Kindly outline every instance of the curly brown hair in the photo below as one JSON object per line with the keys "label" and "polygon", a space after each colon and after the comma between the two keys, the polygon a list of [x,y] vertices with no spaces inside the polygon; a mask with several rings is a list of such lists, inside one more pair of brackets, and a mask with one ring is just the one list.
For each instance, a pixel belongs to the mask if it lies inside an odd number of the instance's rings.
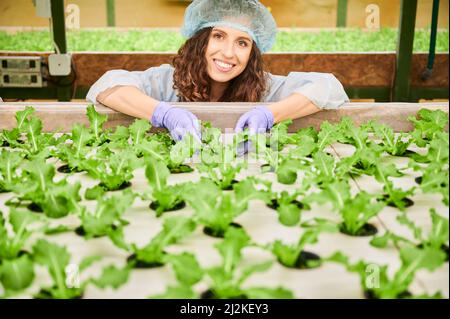
{"label": "curly brown hair", "polygon": [[[206,102],[210,101],[211,87],[211,80],[207,72],[207,63],[205,54],[210,35],[213,27],[202,29],[184,43],[173,60],[173,65],[175,69],[173,79],[174,83],[173,88],[178,91],[178,95],[181,102]],[[219,102],[260,102],[266,92],[267,84],[267,75],[264,71],[263,59],[260,50],[253,43],[248,64],[242,73],[232,80],[220,99]]]}

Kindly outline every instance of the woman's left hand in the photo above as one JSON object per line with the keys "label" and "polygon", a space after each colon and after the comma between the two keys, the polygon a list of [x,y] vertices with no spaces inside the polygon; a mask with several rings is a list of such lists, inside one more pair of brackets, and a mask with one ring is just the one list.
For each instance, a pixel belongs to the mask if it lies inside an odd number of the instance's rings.
{"label": "woman's left hand", "polygon": [[[252,135],[260,133],[264,133],[271,129],[274,123],[274,118],[273,114],[267,107],[263,106],[258,106],[242,115],[239,119],[237,123],[235,128],[235,132],[238,133],[243,132],[244,128],[248,128],[250,135]],[[238,155],[243,155],[248,151],[249,145],[244,145],[238,146]]]}
{"label": "woman's left hand", "polygon": [[249,130],[250,134],[265,133],[266,131],[271,129],[274,123],[274,118],[273,114],[267,107],[263,106],[258,106],[242,115],[239,119],[237,123],[235,128],[235,132],[238,133],[242,132],[246,126]]}

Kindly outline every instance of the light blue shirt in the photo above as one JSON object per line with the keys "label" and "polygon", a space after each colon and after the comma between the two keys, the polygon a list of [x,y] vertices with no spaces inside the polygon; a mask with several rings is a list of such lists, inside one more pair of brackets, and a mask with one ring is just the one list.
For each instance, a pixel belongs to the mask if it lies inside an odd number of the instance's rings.
{"label": "light blue shirt", "polygon": [[[268,72],[269,80],[269,88],[267,93],[261,102],[276,102],[288,97],[294,93],[299,93],[305,96],[318,107],[322,109],[336,109],[349,100],[349,99],[342,85],[333,74],[328,73],[306,72],[290,72],[287,76],[273,75]],[[95,82],[90,89],[85,99],[92,103],[96,103],[97,95],[107,89],[119,85],[135,86],[145,93],[158,101],[173,102],[179,102],[176,90],[173,89],[173,79],[174,67],[168,64],[164,64],[158,67],[152,67],[144,71],[137,71],[115,70],[108,71]]]}

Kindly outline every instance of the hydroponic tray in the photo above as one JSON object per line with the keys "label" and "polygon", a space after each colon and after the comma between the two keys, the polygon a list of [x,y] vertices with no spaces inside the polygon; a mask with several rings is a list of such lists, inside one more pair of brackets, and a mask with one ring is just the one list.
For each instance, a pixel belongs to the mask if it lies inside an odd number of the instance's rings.
{"label": "hydroponic tray", "polygon": [[[326,260],[318,268],[304,269],[288,268],[278,263],[276,257],[267,250],[255,246],[242,248],[242,258],[237,267],[238,271],[250,265],[269,261],[273,263],[266,271],[254,273],[242,284],[243,288],[257,287],[274,288],[280,287],[290,290],[295,298],[365,298],[360,276],[347,270],[341,264]],[[71,256],[72,270],[78,268],[84,257],[97,256],[103,257],[76,278],[82,282],[85,278],[100,276],[103,267],[113,265],[120,268],[125,266],[130,253],[116,247],[108,237],[85,239],[72,231],[46,236],[36,230],[23,249],[31,252],[37,239],[43,238],[58,245],[66,247]],[[339,251],[348,257],[351,264],[363,260],[376,268],[385,264],[391,277],[400,266],[399,245],[390,244],[383,248],[374,247],[370,243],[374,236],[356,237],[337,232],[319,234],[318,243],[305,245],[305,250],[325,258]],[[278,240],[293,244],[309,229],[298,225],[288,227],[280,223],[277,212],[258,199],[251,199],[246,211],[233,220],[244,230],[255,244],[264,245]],[[87,286],[82,298],[145,298],[164,293],[168,287],[178,285],[173,268],[167,264],[161,267],[146,269],[133,268],[124,284],[117,289],[109,288],[101,289],[93,285]],[[163,222],[170,217],[191,217],[195,210],[189,205],[177,211],[163,213],[161,217],[156,217],[155,212],[149,208],[150,200],[136,198],[133,204],[121,217],[130,223],[124,227],[124,241],[143,247],[163,228]],[[223,239],[206,236],[201,225],[197,225],[194,231],[178,242],[165,248],[167,254],[187,252],[194,254],[203,269],[221,264],[221,256],[215,245],[221,243]],[[441,194],[423,193],[419,188],[410,199],[415,203],[404,211],[426,235],[433,229],[429,211],[432,207],[439,216],[446,218],[448,227],[448,207],[443,202]],[[433,294],[439,292],[447,299],[449,295],[449,269],[448,261],[432,271],[419,269],[407,291],[413,295]],[[305,171],[299,170],[296,182],[289,185],[279,183],[275,172],[261,172],[263,161],[244,157],[236,161],[248,160],[248,167],[237,174],[236,180],[241,181],[250,175],[272,183],[272,192],[292,191],[302,188],[305,180]],[[402,213],[398,208],[386,206],[369,222],[378,230],[377,236],[382,235],[387,231],[414,241],[411,231],[396,219]],[[394,187],[405,190],[418,185],[415,179],[422,174],[407,167],[409,158],[384,154],[377,160],[384,165],[392,164],[403,169],[404,176],[391,178]],[[371,194],[383,195],[382,185],[372,175],[351,176],[349,182],[352,196],[365,191]],[[301,223],[321,218],[338,223],[341,219],[329,203],[321,204],[313,203],[309,209],[301,210]],[[35,278],[31,286],[13,297],[26,298],[35,296],[41,288],[53,285],[47,267],[35,264]],[[85,194],[85,190],[98,184],[98,180],[94,179],[84,172],[69,175],[56,172],[55,182],[65,179],[71,184],[81,182],[80,194]],[[322,150],[340,161],[356,151],[353,145],[335,142]],[[131,187],[134,192],[150,192],[150,187],[143,167],[134,171]],[[168,179],[168,185],[199,181],[202,174],[196,170],[190,173],[171,174]],[[80,218],[74,214],[58,219],[48,219],[52,226],[64,225],[73,230],[80,225]],[[197,298],[211,286],[211,279],[204,278],[191,287]],[[0,193],[0,208],[7,221],[10,209],[5,204],[12,197],[12,193]],[[84,199],[79,203],[91,211],[95,211],[96,201]],[[427,148],[410,145],[408,149],[419,154],[427,154]],[[199,161],[197,154],[186,162],[195,168]],[[356,106],[356,122],[367,116]],[[46,161],[58,167],[65,164],[52,157]],[[313,184],[306,194],[320,192],[320,188]],[[448,108],[430,104],[429,109],[442,109],[448,112]],[[413,107],[405,105],[401,112],[412,112]],[[5,109],[0,109],[1,119],[5,119]],[[223,134],[224,142],[229,141],[230,135]],[[9,128],[9,124],[2,121],[2,128]],[[74,118],[67,117],[63,120],[72,123]],[[106,196],[120,193],[120,191],[108,192]],[[41,112],[46,112],[43,107],[38,110],[37,116]],[[368,114],[375,112],[373,107]],[[371,135],[370,140],[377,139]]]}

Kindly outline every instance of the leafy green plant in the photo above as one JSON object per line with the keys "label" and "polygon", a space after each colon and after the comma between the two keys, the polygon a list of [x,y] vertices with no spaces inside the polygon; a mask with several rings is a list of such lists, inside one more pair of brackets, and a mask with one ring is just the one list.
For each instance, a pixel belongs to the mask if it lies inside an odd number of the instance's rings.
{"label": "leafy green plant", "polygon": [[21,254],[25,253],[25,245],[33,232],[32,225],[41,219],[36,215],[28,211],[19,210],[12,208],[10,211],[8,220],[13,232],[13,235],[8,231],[6,222],[0,210],[0,264],[5,260],[11,260],[19,258]]}
{"label": "leafy green plant", "polygon": [[91,139],[88,143],[88,145],[95,145],[95,146],[103,144],[109,140],[108,135],[110,131],[104,129],[104,125],[108,119],[107,115],[102,115],[97,112],[94,105],[90,104],[87,108],[86,113],[90,123],[90,127],[89,128],[92,135]]}
{"label": "leafy green plant", "polygon": [[301,168],[300,164],[301,164],[299,160],[297,159],[287,157],[287,158],[282,159],[279,163],[276,169],[277,179],[278,182],[283,184],[290,185],[295,183],[297,179],[298,175],[297,174],[298,170]]}
{"label": "leafy green plant", "polygon": [[230,190],[235,180],[236,176],[241,170],[241,169],[246,167],[246,162],[236,162],[237,151],[234,145],[220,143],[218,140],[212,140],[210,143],[208,148],[202,148],[201,155],[201,162],[197,167],[200,172],[204,173],[222,189],[225,190]]}
{"label": "leafy green plant", "polygon": [[31,285],[35,277],[34,266],[32,261],[29,255],[23,255],[14,259],[7,259],[3,260],[0,264],[0,283],[4,290],[3,297],[10,298],[19,293]]}
{"label": "leafy green plant", "polygon": [[85,270],[95,262],[102,258],[98,256],[89,256],[83,259],[79,265],[71,264],[71,256],[65,247],[47,241],[43,239],[39,239],[33,247],[33,261],[46,267],[53,281],[53,286],[41,289],[35,298],[42,299],[75,299],[82,298],[85,290],[88,284],[93,284],[101,288],[109,287],[118,288],[127,281],[130,268],[127,266],[121,269],[111,265],[104,268],[102,273],[99,278],[91,278],[81,281],[78,276]]}
{"label": "leafy green plant", "polygon": [[291,194],[286,191],[283,191],[277,195],[275,199],[271,199],[273,204],[269,206],[275,208],[278,214],[279,222],[286,226],[293,226],[297,225],[300,221],[300,215],[301,211],[305,206],[308,208],[307,204],[303,204],[296,199],[302,193],[298,192]]}
{"label": "leafy green plant", "polygon": [[323,121],[320,126],[320,130],[317,136],[317,149],[318,151],[322,151],[328,146],[338,141],[341,137],[341,130],[339,126],[334,124],[332,124],[327,121]]}
{"label": "leafy green plant", "polygon": [[342,232],[353,236],[370,235],[374,232],[376,232],[376,228],[368,226],[368,223],[370,219],[378,214],[385,205],[383,202],[373,202],[374,196],[362,191],[353,198],[346,201],[344,206],[340,212],[343,220],[340,226]]}
{"label": "leafy green plant", "polygon": [[180,216],[178,217],[167,217],[164,221],[162,230],[155,236],[151,240],[146,246],[139,248],[134,244],[131,245],[131,249],[134,253],[129,259],[130,265],[134,267],[152,267],[162,265],[166,262],[165,258],[166,252],[163,250],[168,246],[176,243],[194,231],[196,227],[195,222],[189,218]]}
{"label": "leafy green plant", "polygon": [[391,155],[396,156],[403,156],[408,155],[408,148],[412,142],[410,135],[405,133],[395,134],[392,128],[386,125],[380,124],[372,120],[367,124],[374,132],[376,137],[381,139],[382,141],[381,145],[386,152]]}
{"label": "leafy green plant", "polygon": [[314,193],[306,196],[304,200],[308,203],[316,202],[320,204],[331,204],[334,210],[340,214],[342,221],[339,225],[341,232],[354,236],[359,236],[370,235],[376,232],[376,228],[368,224],[369,220],[378,214],[385,205],[383,202],[375,202],[373,199],[377,197],[364,191],[361,191],[353,197],[350,192],[350,186],[347,180],[338,181],[328,184],[318,193]]}
{"label": "leafy green plant", "polygon": [[181,207],[184,203],[182,196],[182,192],[185,186],[181,185],[168,185],[167,182],[170,172],[166,165],[162,162],[152,157],[148,157],[145,159],[146,165],[145,175],[151,188],[151,193],[150,197],[154,200],[150,207],[155,209],[157,217],[161,216],[163,212],[177,209]]}
{"label": "leafy green plant", "polygon": [[[291,185],[295,183],[297,179],[297,174],[299,170],[308,167],[311,161],[312,160],[305,156],[309,156],[315,147],[314,142],[311,137],[298,135],[298,137],[288,141],[283,141],[280,143],[303,143],[295,148],[288,151],[288,153],[282,153],[277,151],[278,147],[277,140],[274,142],[269,139],[268,140],[264,134],[254,134],[247,137],[254,147],[256,159],[262,159],[267,163],[262,166],[262,172],[275,172],[277,176],[277,181],[283,184]],[[267,143],[271,143],[269,147],[267,147]]]}
{"label": "leafy green plant", "polygon": [[193,171],[191,167],[183,163],[194,155],[194,153],[201,149],[200,141],[191,134],[186,134],[181,141],[176,143],[171,147],[169,155],[166,159],[167,166],[172,173],[187,173]]}
{"label": "leafy green plant", "polygon": [[342,158],[336,165],[336,174],[343,177],[348,174],[354,176],[359,176],[364,174],[369,175],[374,175],[375,167],[378,163],[381,156],[383,152],[383,148],[372,141],[368,142],[369,147],[362,149],[356,149],[354,153],[350,156]]}
{"label": "leafy green plant", "polygon": [[266,143],[266,146],[279,151],[283,149],[285,145],[290,144],[294,144],[298,143],[297,139],[298,135],[288,134],[288,130],[289,126],[294,122],[289,119],[276,124],[272,128],[270,132],[270,136]]}
{"label": "leafy green plant", "polygon": [[316,152],[312,157],[313,161],[312,166],[312,170],[314,177],[314,181],[316,184],[321,186],[326,185],[336,180],[338,174],[336,172],[336,160],[334,156],[323,152]]}
{"label": "leafy green plant", "polygon": [[430,162],[425,168],[420,164],[414,161],[410,161],[408,167],[412,168],[416,171],[421,171],[423,175],[416,179],[421,189],[425,193],[438,193],[442,195],[443,199],[443,203],[447,206],[449,205],[449,153],[448,146],[449,148],[448,134],[442,132],[440,133],[436,133],[435,137],[428,145],[428,153],[421,158],[420,162]]}
{"label": "leafy green plant", "polygon": [[[66,179],[62,179],[58,182],[53,181],[55,174],[55,168],[53,164],[46,164],[44,160],[40,159],[35,159],[26,163],[23,168],[24,176],[19,184],[15,184],[13,190],[17,195],[19,202],[26,201],[31,201],[38,211],[43,211],[45,215],[51,218],[59,218],[67,216],[69,213],[77,211],[78,207],[78,203],[81,199],[79,195],[79,191],[81,186],[80,182],[73,184],[69,184]],[[11,199],[7,204],[14,205],[14,203]]]}
{"label": "leafy green plant", "polygon": [[248,184],[250,187],[235,187],[235,191],[231,193],[224,192],[215,183],[208,179],[202,178],[197,184],[192,183],[187,185],[183,193],[183,197],[188,204],[195,210],[194,218],[197,223],[205,226],[205,231],[212,236],[217,237],[222,237],[225,232],[230,226],[235,218],[246,210],[248,206],[248,201],[253,198],[258,198],[258,192]]}
{"label": "leafy green plant", "polygon": [[[398,33],[398,28],[381,28],[380,30],[368,32],[361,28],[338,28],[331,30],[323,29],[319,32],[313,31],[298,30],[294,25],[292,29],[279,31],[272,52],[395,52]],[[185,41],[179,32],[168,30],[152,29],[141,30],[133,28],[132,30],[86,30],[80,29],[67,31],[67,43],[69,51],[130,52],[176,52]],[[15,51],[53,51],[53,46],[51,39],[51,35],[49,31],[32,30],[34,31],[21,31],[12,33],[5,31],[0,31],[0,46],[2,50]],[[413,52],[428,52],[429,46],[429,28],[416,29],[414,40]],[[436,52],[448,53],[449,49],[449,34],[448,27],[442,30],[439,28],[437,32]]]}
{"label": "leafy green plant", "polygon": [[130,182],[133,177],[133,171],[142,165],[142,161],[136,157],[136,155],[132,152],[122,151],[109,156],[108,161],[97,159],[87,159],[84,163],[84,167],[87,171],[89,175],[96,179],[100,180],[100,184],[86,190],[85,195],[86,199],[96,199],[103,195],[106,191],[114,191],[129,186]]}
{"label": "leafy green plant", "polygon": [[238,273],[238,266],[242,258],[242,250],[252,242],[250,238],[243,229],[229,228],[225,233],[223,241],[214,245],[217,249],[222,257],[222,263],[218,266],[212,267],[205,270],[206,274],[211,281],[209,290],[203,294],[203,298],[252,298],[279,298],[286,299],[293,298],[292,292],[286,289],[280,287],[276,288],[265,288],[261,287],[247,288],[243,288],[242,286],[246,279],[256,272],[263,272],[268,270],[272,265],[272,261],[269,261],[257,264],[252,264],[245,267]]}
{"label": "leafy green plant", "polygon": [[81,226],[76,230],[87,239],[94,237],[109,236],[109,235],[113,236],[118,232],[120,232],[123,225],[129,224],[121,218],[123,214],[133,203],[135,195],[128,189],[123,192],[123,194],[109,197],[103,197],[98,200],[95,212],[91,213],[84,207],[82,207],[79,215],[81,222]]}
{"label": "leafy green plant", "polygon": [[[190,158],[200,149],[200,142],[190,134],[185,135],[182,140],[176,143],[171,139],[167,139],[167,135],[157,134],[154,135],[150,138],[144,138],[143,133],[148,126],[144,124],[140,124],[132,129],[139,132],[133,133],[137,136],[131,139],[139,142],[133,142],[133,146],[138,156],[148,156],[164,163],[171,173],[188,173],[193,171],[193,168],[185,163],[186,160]],[[141,138],[137,138],[138,134],[142,134]]]}
{"label": "leafy green plant", "polygon": [[412,116],[407,119],[414,124],[414,130],[410,133],[414,139],[415,144],[420,147],[424,147],[430,141],[434,139],[435,135],[442,132],[448,123],[448,114],[440,110],[430,110],[425,108],[419,110],[417,114],[418,119]]}
{"label": "leafy green plant", "polygon": [[67,163],[68,168],[67,171],[72,172],[79,172],[84,170],[84,164],[86,160],[91,149],[86,145],[93,139],[93,135],[87,127],[77,123],[73,125],[70,138],[71,143],[61,144],[54,153],[56,157]]}
{"label": "leafy green plant", "polygon": [[343,117],[341,121],[338,125],[339,134],[337,139],[339,142],[354,145],[358,150],[366,149],[369,145],[369,135],[366,127],[362,126],[363,127],[358,127],[354,125],[353,120],[349,117]]}
{"label": "leafy green plant", "polygon": [[394,164],[386,165],[379,163],[375,165],[374,175],[377,181],[383,184],[383,190],[385,193],[380,199],[388,205],[394,206],[403,211],[407,207],[413,205],[413,201],[407,197],[413,195],[415,191],[415,187],[410,188],[406,191],[402,189],[395,188],[393,182],[388,179],[388,177],[393,176],[402,176],[403,174],[399,173],[397,169]]}
{"label": "leafy green plant", "polygon": [[405,212],[397,217],[397,219],[401,224],[409,228],[415,240],[411,240],[396,234],[390,231],[388,231],[381,236],[376,237],[371,240],[371,245],[380,248],[385,248],[389,242],[393,242],[396,245],[401,245],[406,244],[423,248],[429,247],[438,250],[443,250],[447,255],[447,261],[448,259],[449,221],[448,219],[438,214],[435,209],[431,208],[430,211],[430,216],[432,223],[432,229],[426,234],[423,233],[423,229],[415,225]]}
{"label": "leafy green plant", "polygon": [[13,148],[19,148],[23,142],[21,133],[25,132],[24,126],[24,122],[28,120],[29,116],[34,113],[34,108],[30,106],[26,106],[24,110],[16,112],[15,116],[16,120],[16,127],[10,130],[2,130],[3,146],[7,146]]}
{"label": "leafy green plant", "polygon": [[[425,269],[432,271],[441,266],[445,259],[445,255],[442,251],[434,249],[430,247],[422,249],[414,247],[408,246],[402,248],[400,252],[401,266],[392,277],[389,276],[388,267],[366,262],[361,260],[355,264],[350,263],[348,257],[339,252],[326,259],[329,261],[339,263],[345,266],[348,271],[359,274],[361,281],[361,285],[365,293],[367,298],[376,299],[411,298],[413,297],[408,289],[414,278],[417,271],[421,269]],[[441,298],[441,294],[437,293],[430,298]],[[426,298],[431,296],[422,295],[417,298]]]}
{"label": "leafy green plant", "polygon": [[290,268],[294,268],[305,269],[318,267],[323,263],[320,257],[312,253],[305,251],[306,245],[317,243],[319,235],[324,232],[334,232],[338,229],[336,225],[325,220],[316,219],[314,223],[305,223],[301,225],[306,228],[300,237],[297,243],[293,244],[286,244],[279,240],[269,244],[265,248],[271,251],[280,263],[284,266]]}
{"label": "leafy green plant", "polygon": [[328,184],[323,187],[319,192],[310,194],[304,198],[305,202],[310,204],[316,202],[319,204],[331,204],[334,210],[339,212],[345,208],[345,204],[351,199],[350,188],[349,182],[346,179],[341,181],[337,181]]}
{"label": "leafy green plant", "polygon": [[300,221],[301,211],[310,209],[310,206],[305,202],[298,200],[298,197],[304,195],[305,193],[310,187],[308,180],[303,183],[301,188],[297,188],[292,192],[285,191],[277,192],[272,191],[272,187],[270,182],[258,180],[259,185],[263,184],[266,189],[258,189],[258,193],[262,196],[258,198],[265,202],[267,206],[277,211],[278,215],[278,219],[280,223],[286,226],[296,226]]}
{"label": "leafy green plant", "polygon": [[198,298],[198,294],[193,290],[193,286],[199,282],[204,277],[204,271],[198,262],[194,254],[186,252],[179,254],[168,254],[163,257],[165,263],[170,265],[174,272],[178,283],[174,286],[168,286],[164,293],[151,296],[150,298],[159,299],[191,299]]}
{"label": "leafy green plant", "polygon": [[0,193],[9,192],[13,190],[15,184],[20,183],[20,177],[17,173],[17,169],[21,164],[23,160],[22,156],[19,152],[2,150],[0,148]]}
{"label": "leafy green plant", "polygon": [[53,133],[42,133],[43,125],[41,119],[34,116],[35,109],[33,107],[27,106],[24,110],[16,112],[16,127],[9,131],[3,129],[3,138],[7,145],[18,150],[23,153],[24,157],[28,159],[42,158],[43,159],[50,157],[50,148],[62,143],[68,137],[63,134],[60,138],[55,138]]}

